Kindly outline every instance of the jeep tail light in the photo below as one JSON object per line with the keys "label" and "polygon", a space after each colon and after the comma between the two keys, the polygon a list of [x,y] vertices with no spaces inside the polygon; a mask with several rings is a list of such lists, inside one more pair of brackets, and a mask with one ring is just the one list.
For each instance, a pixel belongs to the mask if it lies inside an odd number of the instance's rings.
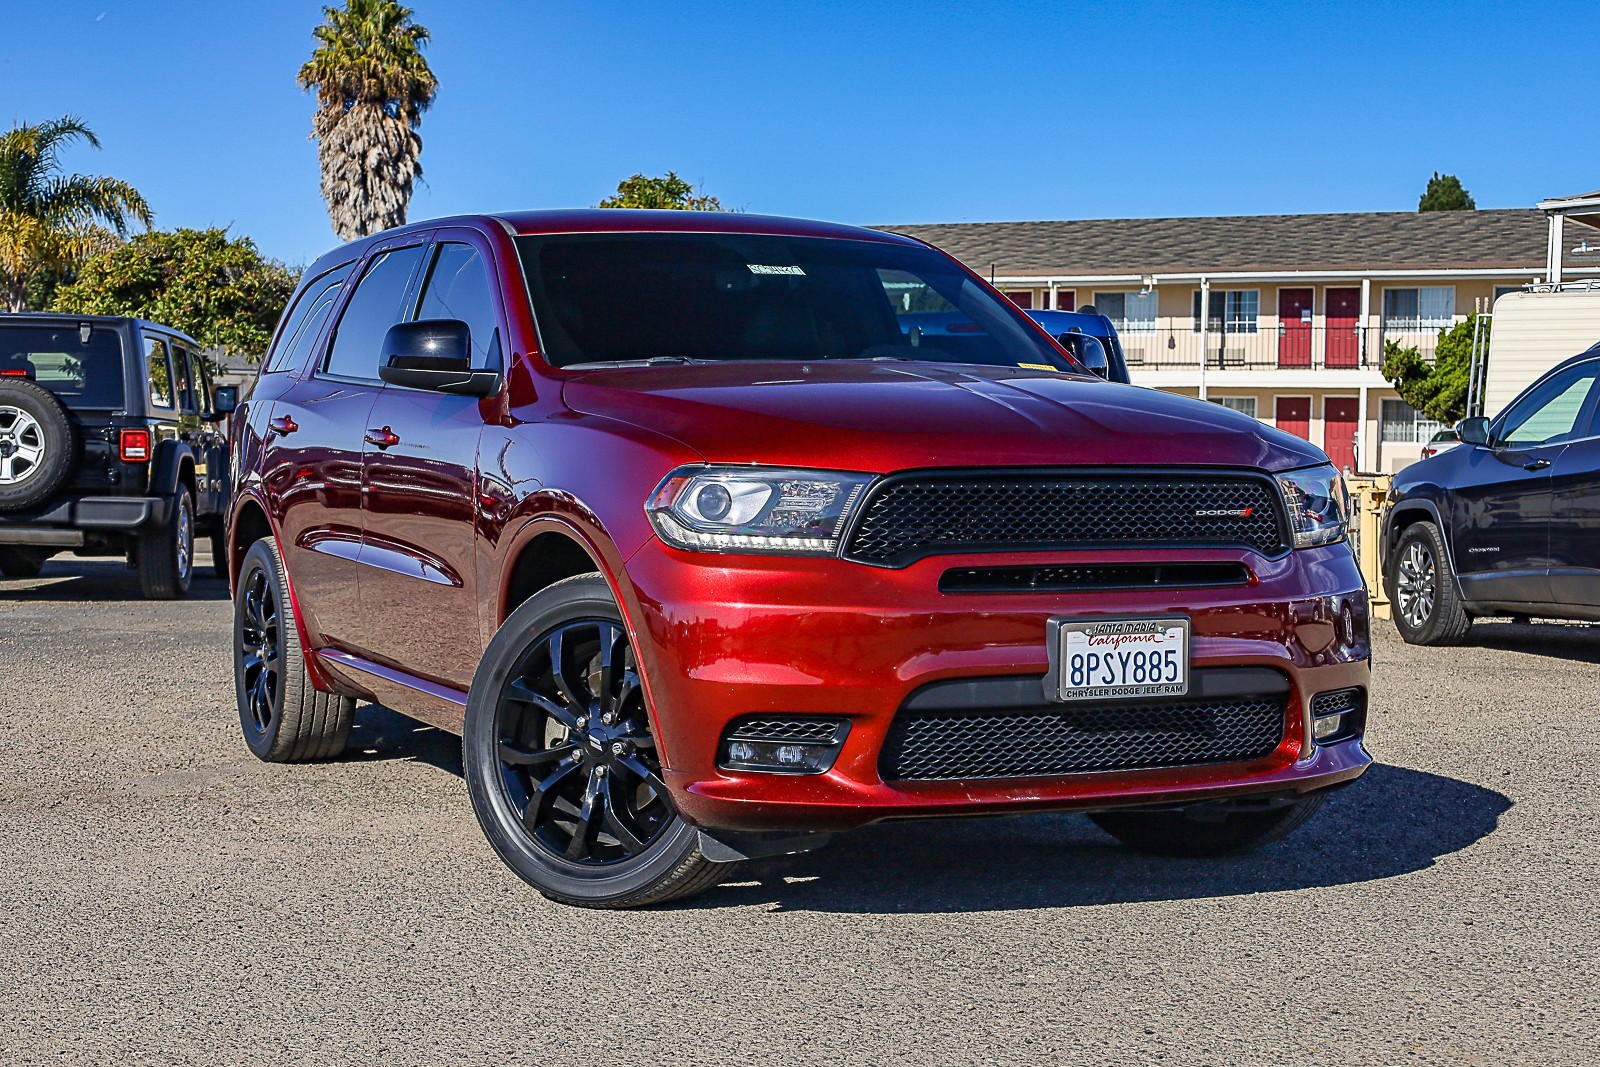
{"label": "jeep tail light", "polygon": [[146,429],[122,429],[120,436],[120,459],[126,463],[144,463],[150,461],[152,445],[150,431]]}

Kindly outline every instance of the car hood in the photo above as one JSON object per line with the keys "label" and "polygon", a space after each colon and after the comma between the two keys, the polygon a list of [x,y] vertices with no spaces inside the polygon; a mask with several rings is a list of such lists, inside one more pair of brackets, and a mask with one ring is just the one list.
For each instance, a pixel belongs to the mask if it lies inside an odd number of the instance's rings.
{"label": "car hood", "polygon": [[1321,452],[1307,442],[1220,406],[1148,389],[1044,371],[963,365],[815,361],[811,363],[746,362],[595,369],[565,382],[563,398],[569,409],[614,419],[670,436],[715,463],[755,463],[877,472],[927,467],[1045,465],[1218,466],[1281,470],[1327,461]]}

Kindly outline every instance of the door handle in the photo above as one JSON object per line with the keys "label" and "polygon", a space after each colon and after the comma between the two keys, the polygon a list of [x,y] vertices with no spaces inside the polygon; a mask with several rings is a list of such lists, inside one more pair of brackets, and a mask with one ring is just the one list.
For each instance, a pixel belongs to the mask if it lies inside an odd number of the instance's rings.
{"label": "door handle", "polygon": [[286,415],[271,419],[269,423],[269,429],[281,436],[297,432],[298,424],[290,417]]}
{"label": "door handle", "polygon": [[1538,471],[1549,467],[1552,463],[1547,459],[1540,458],[1531,460],[1523,465],[1523,469],[1530,471]]}
{"label": "door handle", "polygon": [[391,430],[387,425],[379,429],[369,429],[365,435],[365,441],[382,449],[386,449],[400,443],[400,437]]}

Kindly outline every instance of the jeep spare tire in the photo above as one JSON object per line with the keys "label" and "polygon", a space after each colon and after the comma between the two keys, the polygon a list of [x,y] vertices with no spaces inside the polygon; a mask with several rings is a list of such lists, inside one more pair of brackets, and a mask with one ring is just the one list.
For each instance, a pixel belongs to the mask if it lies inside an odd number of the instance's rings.
{"label": "jeep spare tire", "polygon": [[60,489],[71,473],[77,446],[76,435],[64,407],[48,390],[26,379],[0,378],[0,512],[23,510],[43,502]]}

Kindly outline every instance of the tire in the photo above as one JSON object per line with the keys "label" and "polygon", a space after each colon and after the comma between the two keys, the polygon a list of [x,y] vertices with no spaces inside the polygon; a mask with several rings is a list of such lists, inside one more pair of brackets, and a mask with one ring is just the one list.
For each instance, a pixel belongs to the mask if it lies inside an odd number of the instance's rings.
{"label": "tire", "polygon": [[476,672],[470,690],[464,730],[464,767],[473,808],[490,845],[513,871],[551,900],[583,907],[617,909],[656,904],[701,892],[723,881],[738,864],[710,861],[700,850],[698,832],[678,815],[662,780],[633,652],[610,590],[600,574],[587,574],[557,582],[520,605],[497,632]]}
{"label": "tire", "polygon": [[165,521],[142,528],[137,537],[137,568],[142,593],[146,599],[165,600],[180,599],[187,595],[193,576],[194,546],[194,499],[188,487],[180,484]]}
{"label": "tire", "polygon": [[1418,522],[1403,530],[1396,548],[1391,577],[1394,622],[1403,639],[1414,645],[1443,646],[1459,644],[1470,630],[1472,620],[1466,613],[1457,591],[1456,578],[1439,529],[1430,522]]}
{"label": "tire", "polygon": [[209,539],[213,562],[212,569],[215,577],[225,579],[229,578],[228,555],[229,541],[225,530],[219,530],[210,535]]}
{"label": "tire", "polygon": [[22,510],[44,502],[64,485],[75,467],[78,450],[77,434],[61,402],[46,389],[27,379],[0,379],[0,512]]}
{"label": "tire", "polygon": [[1248,807],[1229,812],[1200,809],[1203,814],[1195,815],[1188,810],[1095,812],[1088,817],[1100,828],[1133,850],[1157,855],[1190,858],[1216,857],[1246,852],[1283,839],[1311,818],[1324,802],[1325,793],[1311,793],[1286,804],[1268,808]]}
{"label": "tire", "polygon": [[242,732],[251,752],[265,762],[285,762],[329,759],[340,755],[347,745],[354,720],[355,702],[352,698],[315,689],[308,675],[286,573],[274,539],[267,537],[254,542],[242,563],[235,601],[234,629],[236,692]]}
{"label": "tire", "polygon": [[37,577],[40,573],[43,565],[54,554],[51,550],[20,546],[0,546],[0,573],[7,577],[20,579]]}

